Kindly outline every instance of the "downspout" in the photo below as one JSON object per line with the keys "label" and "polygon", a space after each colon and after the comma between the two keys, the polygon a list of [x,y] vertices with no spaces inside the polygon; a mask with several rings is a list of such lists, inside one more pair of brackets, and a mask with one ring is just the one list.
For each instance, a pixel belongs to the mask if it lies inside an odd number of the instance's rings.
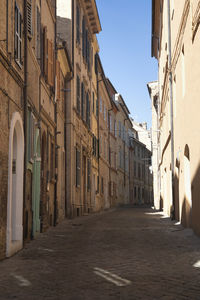
{"label": "downspout", "polygon": [[[23,225],[25,225],[24,222],[27,221],[25,217],[26,215],[25,211],[26,203],[26,174],[27,154],[27,142],[26,144],[27,138],[27,73],[27,39],[28,35],[27,28],[27,0],[25,0],[24,3],[24,89],[23,93],[24,97],[23,107],[24,113],[24,176],[23,181],[24,179],[23,190],[23,208],[24,206],[23,215]],[[25,239],[25,234],[26,230],[28,233],[28,228],[24,228],[26,229],[22,231],[25,233],[23,235]]]}
{"label": "downspout", "polygon": [[54,110],[54,119],[56,126],[54,131],[55,139],[55,177],[54,196],[54,226],[56,226],[57,222],[57,209],[58,211],[57,202],[57,190],[58,172],[58,154],[57,135],[57,81],[56,71],[57,53],[57,46],[56,41],[57,35],[57,31],[56,12],[57,7],[56,3],[56,0],[55,1],[55,17],[54,32],[55,36],[54,37],[54,45],[55,53],[54,68],[55,72],[54,77],[55,94],[54,103],[55,103]]}
{"label": "downspout", "polygon": [[[112,161],[111,156],[110,141],[110,136],[111,132],[110,123],[110,118],[109,121],[109,133],[108,131],[109,137],[108,141],[109,147],[109,181],[110,191],[110,195],[109,195],[111,202],[110,200],[110,204],[112,203],[111,194],[111,173]],[[112,108],[108,110],[108,112],[112,111]],[[112,205],[111,206],[112,208]]]}
{"label": "downspout", "polygon": [[65,217],[69,216],[68,215],[68,208],[67,201],[68,203],[67,196],[67,167],[68,169],[67,160],[67,99],[66,94],[68,91],[67,87],[67,83],[71,81],[73,78],[73,71],[72,74],[69,78],[65,77],[64,82],[64,141],[65,159]]}
{"label": "downspout", "polygon": [[171,29],[170,10],[170,0],[168,0],[168,36],[169,54],[168,52],[169,58],[169,80],[170,100],[170,113],[171,133],[171,163],[172,179],[171,177],[172,183],[172,204],[173,206],[171,212],[171,218],[174,219],[175,217],[175,208],[174,181],[174,131],[173,112],[173,87],[172,68],[172,63],[171,44]]}
{"label": "downspout", "polygon": [[8,14],[9,16],[8,11],[9,7],[8,4],[8,0],[6,2],[6,49],[8,54]]}

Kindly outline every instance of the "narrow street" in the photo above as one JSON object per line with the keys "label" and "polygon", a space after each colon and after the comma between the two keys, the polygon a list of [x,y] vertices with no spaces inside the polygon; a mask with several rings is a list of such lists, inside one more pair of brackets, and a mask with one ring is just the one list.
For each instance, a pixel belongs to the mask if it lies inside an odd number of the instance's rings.
{"label": "narrow street", "polygon": [[75,300],[122,299],[126,300],[141,299],[171,299],[175,300],[182,299],[200,299],[200,261],[200,239],[194,235],[190,229],[185,229],[166,218],[162,214],[153,212],[153,210],[145,208],[119,208],[119,209],[82,217],[71,220],[66,220],[61,224],[45,233],[40,235],[34,240],[27,244],[23,250],[11,258],[0,262],[0,299],[6,300],[13,299],[27,300],[50,299],[58,300],[71,299]]}

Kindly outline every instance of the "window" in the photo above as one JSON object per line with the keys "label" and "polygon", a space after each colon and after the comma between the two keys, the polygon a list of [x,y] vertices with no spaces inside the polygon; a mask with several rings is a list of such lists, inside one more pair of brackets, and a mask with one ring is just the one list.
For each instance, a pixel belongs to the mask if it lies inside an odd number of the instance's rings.
{"label": "window", "polygon": [[117,131],[116,120],[114,120],[114,134],[116,138],[117,136]]}
{"label": "window", "polygon": [[86,122],[89,128],[90,128],[90,103],[89,94],[87,91],[86,98]]}
{"label": "window", "polygon": [[[51,141],[50,148],[51,146],[50,151],[50,179],[53,180],[54,178],[54,161],[55,163],[54,156],[54,145],[53,141]],[[52,138],[50,139],[52,140]]]}
{"label": "window", "polygon": [[78,75],[77,76],[77,103],[76,104],[78,113],[80,114],[80,79]]}
{"label": "window", "polygon": [[97,157],[98,155],[98,141],[95,135],[93,135],[93,156]]}
{"label": "window", "polygon": [[76,38],[78,43],[80,44],[80,10],[78,5],[77,4],[76,11]]}
{"label": "window", "polygon": [[119,133],[119,137],[121,137],[121,122],[119,120],[118,127]]}
{"label": "window", "polygon": [[91,163],[89,159],[87,161],[87,190],[90,190],[91,186]]}
{"label": "window", "polygon": [[56,64],[56,86],[57,96],[57,100],[60,100],[61,97],[60,96],[61,93],[60,92],[61,87],[60,82],[60,63],[57,59]]}
{"label": "window", "polygon": [[101,192],[103,195],[104,191],[104,180],[102,176],[101,178]]}
{"label": "window", "polygon": [[137,176],[137,163],[135,161],[134,166],[134,176]]}
{"label": "window", "polygon": [[93,113],[95,113],[95,104],[94,91],[92,94],[92,105]]}
{"label": "window", "polygon": [[98,105],[98,99],[96,99],[96,115],[98,118],[98,110],[99,112]]}
{"label": "window", "polygon": [[39,60],[39,64],[40,64],[41,50],[41,16],[40,11],[38,5],[37,8],[37,37],[36,52],[37,59]]}
{"label": "window", "polygon": [[17,5],[15,5],[15,59],[17,63],[22,64],[22,17],[19,9]]}
{"label": "window", "polygon": [[102,98],[100,98],[100,111],[102,114]]}
{"label": "window", "polygon": [[104,121],[106,121],[106,106],[104,104]]}
{"label": "window", "polygon": [[78,148],[76,148],[76,187],[80,186],[80,152]]}
{"label": "window", "polygon": [[85,119],[85,89],[84,84],[82,81],[81,88],[81,116],[84,121]]}
{"label": "window", "polygon": [[109,126],[111,133],[112,131],[112,117],[109,113],[108,115],[109,117]]}
{"label": "window", "polygon": [[85,47],[86,49],[85,44],[85,30],[86,32],[85,27],[85,20],[83,17],[82,24],[82,54],[84,58],[85,56]]}
{"label": "window", "polygon": [[32,0],[28,0],[27,3],[27,26],[28,34],[31,35],[32,35]]}
{"label": "window", "polygon": [[53,69],[53,62],[54,58],[53,49],[53,45],[52,41],[51,41],[47,39],[47,78],[49,85],[54,86]]}

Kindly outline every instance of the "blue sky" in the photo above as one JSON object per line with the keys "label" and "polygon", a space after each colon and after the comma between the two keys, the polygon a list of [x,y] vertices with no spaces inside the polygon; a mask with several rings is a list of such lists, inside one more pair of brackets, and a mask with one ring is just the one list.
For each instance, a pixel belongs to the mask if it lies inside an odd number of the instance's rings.
{"label": "blue sky", "polygon": [[110,79],[116,89],[123,97],[131,113],[131,115],[136,121],[141,122],[147,121],[149,128],[151,125],[151,105],[149,96],[146,85],[148,81],[153,81],[157,79],[157,63],[155,59],[151,57],[151,0],[96,0],[102,28],[102,32],[97,35],[100,48],[100,55],[106,76]]}

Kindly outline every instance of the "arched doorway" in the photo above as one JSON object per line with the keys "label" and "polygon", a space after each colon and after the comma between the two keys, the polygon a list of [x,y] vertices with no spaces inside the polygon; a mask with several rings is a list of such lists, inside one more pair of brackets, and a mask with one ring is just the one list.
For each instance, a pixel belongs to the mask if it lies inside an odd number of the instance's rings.
{"label": "arched doorway", "polygon": [[23,245],[23,185],[24,163],[24,138],[23,125],[21,117],[19,113],[15,112],[12,117],[10,129],[9,144],[9,149],[8,172],[8,191],[7,214],[7,232],[6,253],[7,258],[12,255],[21,249]]}
{"label": "arched doorway", "polygon": [[35,135],[34,151],[34,155],[33,174],[33,187],[32,192],[33,190],[32,200],[33,222],[33,226],[32,230],[33,238],[36,234],[36,233],[40,232],[40,185],[40,178],[41,166],[40,147],[40,137],[39,130],[37,127]]}
{"label": "arched doorway", "polygon": [[184,155],[184,192],[185,190],[184,196],[184,200],[182,210],[182,220],[183,222],[186,227],[190,227],[191,226],[191,222],[192,204],[191,183],[190,163],[190,153],[188,145],[185,146]]}

